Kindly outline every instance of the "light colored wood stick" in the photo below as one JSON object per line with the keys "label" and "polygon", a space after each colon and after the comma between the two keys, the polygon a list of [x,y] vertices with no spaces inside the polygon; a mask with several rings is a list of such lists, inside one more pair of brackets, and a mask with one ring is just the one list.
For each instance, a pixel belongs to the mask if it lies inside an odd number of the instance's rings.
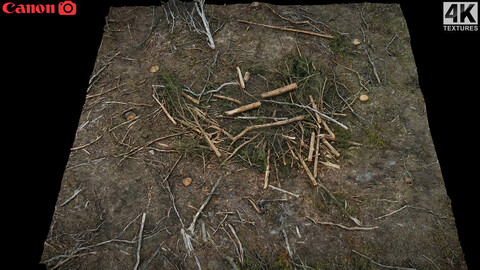
{"label": "light colored wood stick", "polygon": [[[311,95],[309,95],[310,103],[311,101],[312,107],[313,109],[318,110],[318,107],[315,101]],[[321,126],[320,125],[322,122],[320,115],[316,114],[315,114],[317,122],[317,124],[320,130]]]}
{"label": "light colored wood stick", "polygon": [[160,105],[161,108],[164,112],[169,120],[175,125],[177,125],[177,123],[167,110],[165,107],[158,99],[155,95],[156,94],[152,94],[152,96],[156,102]]}
{"label": "light colored wood stick", "polygon": [[239,146],[220,164],[222,165],[232,157],[244,146],[252,141],[260,135],[261,134],[258,134],[256,135],[252,138],[247,141],[246,141]]}
{"label": "light colored wood stick", "polygon": [[140,251],[142,243],[142,237],[144,226],[146,215],[146,213],[143,213],[142,216],[141,225],[138,237],[138,243],[136,257],[137,258],[136,263],[134,267],[134,270],[137,270],[140,262]]}
{"label": "light colored wood stick", "polygon": [[221,99],[227,100],[234,103],[239,104],[239,105],[243,103],[242,102],[236,99],[229,97],[221,95],[215,94],[213,94],[213,98],[214,97]]}
{"label": "light colored wood stick", "polygon": [[299,196],[301,195],[295,194],[293,193],[277,187],[270,185],[268,185],[268,187],[281,192],[291,195],[297,198],[301,197]]}
{"label": "light colored wood stick", "polygon": [[340,166],[337,164],[332,163],[328,161],[325,162],[321,161],[321,163],[325,165],[333,168],[340,169]]}
{"label": "light colored wood stick", "polygon": [[330,140],[335,141],[336,138],[335,135],[328,126],[326,122],[324,121],[322,121],[322,124],[326,131],[328,132],[329,136],[326,136],[325,138]]}
{"label": "light colored wood stick", "polygon": [[242,73],[239,67],[237,65],[236,68],[239,80],[240,85],[243,90],[245,88],[245,84]]}
{"label": "light colored wood stick", "polygon": [[325,138],[323,139],[322,140],[322,141],[335,156],[338,157],[340,156],[340,153],[328,142]]}
{"label": "light colored wood stick", "polygon": [[203,204],[202,204],[193,218],[192,222],[187,229],[192,235],[194,232],[196,222],[201,213],[208,203],[212,197],[215,192],[223,177],[224,176],[220,176],[217,180],[212,188]]}
{"label": "light colored wood stick", "polygon": [[200,132],[204,137],[210,147],[214,152],[217,157],[221,157],[221,154],[218,149],[211,140],[208,134],[204,131],[199,122],[195,114],[190,109],[189,111],[193,117],[196,125],[198,128]]}
{"label": "light colored wood stick", "polygon": [[261,106],[261,102],[257,102],[249,104],[237,108],[229,111],[226,111],[225,114],[230,116],[233,115],[246,111],[257,108]]}
{"label": "light colored wood stick", "polygon": [[315,132],[312,132],[311,135],[309,150],[307,161],[311,162],[313,158],[314,147],[315,141]]}
{"label": "light colored wood stick", "polygon": [[266,124],[262,124],[258,125],[250,126],[246,128],[236,136],[235,136],[233,141],[235,141],[237,140],[249,131],[251,130],[265,128],[270,127],[283,125],[288,124],[292,122],[299,121],[303,120],[305,117],[305,115],[301,115],[303,116],[299,116],[285,120]]}
{"label": "light colored wood stick", "polygon": [[265,27],[279,30],[295,32],[300,33],[317,36],[330,39],[333,39],[333,36],[331,35],[326,34],[322,34],[314,32],[296,29],[269,25],[258,23],[241,20],[236,20],[239,22],[243,23],[256,25]]}
{"label": "light colored wood stick", "polygon": [[298,87],[296,83],[292,83],[292,84],[287,85],[277,89],[262,93],[261,92],[261,97],[264,98],[276,96],[293,90],[297,88]]}
{"label": "light colored wood stick", "polygon": [[315,178],[318,176],[318,160],[319,156],[320,140],[320,136],[317,136],[316,139],[316,145],[315,154],[314,163],[313,174]]}
{"label": "light colored wood stick", "polygon": [[315,178],[312,174],[300,153],[297,151],[295,151],[299,161],[305,170],[310,180],[314,186],[318,185],[318,184]]}
{"label": "light colored wood stick", "polygon": [[193,103],[198,105],[200,104],[199,100],[194,98],[187,94],[183,91],[181,91],[181,95]]}
{"label": "light colored wood stick", "polygon": [[347,230],[352,231],[356,230],[367,231],[374,230],[379,228],[378,226],[368,227],[364,227],[358,226],[350,227],[340,224],[330,222],[322,221],[316,221],[313,219],[309,217],[306,217],[316,224],[332,226],[334,226]]}
{"label": "light colored wood stick", "polygon": [[265,189],[269,186],[268,185],[270,170],[270,149],[268,149],[267,154],[267,162],[265,174],[264,184],[263,189]]}

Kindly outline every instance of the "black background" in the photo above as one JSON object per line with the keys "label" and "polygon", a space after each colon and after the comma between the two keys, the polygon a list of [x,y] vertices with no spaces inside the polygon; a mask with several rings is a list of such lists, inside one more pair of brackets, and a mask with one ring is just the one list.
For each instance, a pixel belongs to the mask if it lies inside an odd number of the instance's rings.
{"label": "black background", "polygon": [[[93,1],[77,0],[77,14],[73,16],[34,14],[7,15],[0,11],[1,99],[1,127],[3,156],[2,167],[7,169],[2,175],[2,235],[8,236],[2,240],[2,246],[8,250],[0,264],[11,262],[18,269],[44,269],[38,264],[49,228],[64,171],[75,134],[98,49],[103,33],[103,26],[110,6],[139,5],[158,5],[161,1]],[[451,199],[460,239],[470,269],[480,269],[474,253],[474,247],[478,232],[473,227],[477,217],[478,205],[476,182],[480,180],[477,173],[478,149],[478,109],[480,100],[475,96],[479,90],[478,46],[478,32],[445,32],[442,25],[443,1],[434,1],[419,6],[418,1],[400,1],[408,25],[421,87],[425,98],[431,132],[440,163],[448,194]],[[322,1],[316,2],[294,1],[286,4],[351,3],[353,1]],[[32,4],[40,1],[11,1],[17,4]],[[226,2],[206,1],[210,4]],[[47,2],[56,5],[59,0]]]}

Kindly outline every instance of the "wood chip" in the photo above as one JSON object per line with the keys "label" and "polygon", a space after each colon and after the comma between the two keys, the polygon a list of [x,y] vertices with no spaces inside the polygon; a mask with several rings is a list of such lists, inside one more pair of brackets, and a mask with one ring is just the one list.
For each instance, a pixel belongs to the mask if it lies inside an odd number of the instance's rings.
{"label": "wood chip", "polygon": [[363,102],[365,102],[369,100],[369,98],[366,94],[362,94],[361,96],[360,94],[359,100]]}
{"label": "wood chip", "polygon": [[150,70],[151,73],[155,73],[159,71],[160,67],[159,69],[159,66],[155,65],[151,67]]}
{"label": "wood chip", "polygon": [[191,184],[192,180],[192,178],[190,177],[186,177],[188,178],[183,179],[182,182],[185,187],[187,187]]}

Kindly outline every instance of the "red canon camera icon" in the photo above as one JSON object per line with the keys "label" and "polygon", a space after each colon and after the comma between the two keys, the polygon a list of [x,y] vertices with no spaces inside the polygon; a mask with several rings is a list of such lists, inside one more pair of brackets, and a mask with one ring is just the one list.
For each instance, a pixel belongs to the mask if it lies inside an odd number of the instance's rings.
{"label": "red canon camera icon", "polygon": [[71,1],[63,1],[65,2],[60,2],[58,5],[58,14],[61,15],[75,15],[77,11],[77,8],[76,4]]}

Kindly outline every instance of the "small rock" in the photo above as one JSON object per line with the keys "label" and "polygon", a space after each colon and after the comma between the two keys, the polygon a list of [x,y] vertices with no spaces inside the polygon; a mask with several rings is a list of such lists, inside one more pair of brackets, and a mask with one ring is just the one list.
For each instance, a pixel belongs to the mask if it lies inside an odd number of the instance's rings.
{"label": "small rock", "polygon": [[151,155],[154,155],[155,154],[154,150],[150,150],[147,152]]}
{"label": "small rock", "polygon": [[259,2],[252,2],[250,6],[253,7],[255,7],[259,6]]}
{"label": "small rock", "polygon": [[405,183],[408,184],[413,184],[413,182],[412,178],[411,178],[407,176],[405,176],[404,179]]}
{"label": "small rock", "polygon": [[187,187],[191,184],[192,180],[192,178],[190,177],[188,177],[182,180],[183,185]]}
{"label": "small rock", "polygon": [[155,73],[159,71],[159,66],[155,65],[151,67],[150,70],[151,73]]}
{"label": "small rock", "polygon": [[352,41],[353,45],[355,45],[356,46],[362,43],[361,40],[357,39],[353,39],[353,43]]}
{"label": "small rock", "polygon": [[363,94],[361,96],[360,94],[359,100],[363,102],[365,102],[369,100],[369,97],[367,95]]}

